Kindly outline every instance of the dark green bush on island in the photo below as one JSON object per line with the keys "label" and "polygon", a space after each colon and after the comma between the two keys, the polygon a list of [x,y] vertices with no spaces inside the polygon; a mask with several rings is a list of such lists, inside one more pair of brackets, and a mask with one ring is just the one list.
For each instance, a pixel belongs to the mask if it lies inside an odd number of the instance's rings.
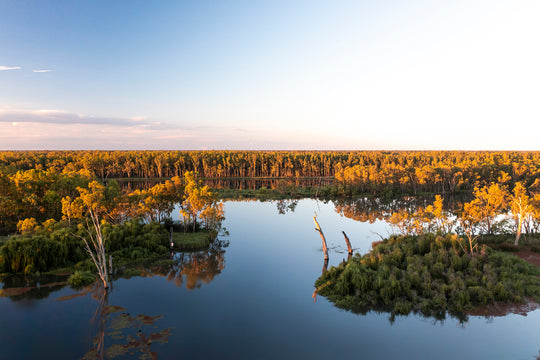
{"label": "dark green bush on island", "polygon": [[75,271],[68,279],[67,281],[68,285],[69,285],[74,288],[78,288],[91,284],[95,281],[96,277],[96,276],[95,272],[87,271]]}
{"label": "dark green bush on island", "polygon": [[0,249],[0,268],[1,272],[12,273],[29,273],[49,271],[57,268],[71,265],[86,258],[86,254],[82,246],[81,240],[72,233],[71,229],[67,228],[53,231],[42,230],[32,234],[28,234],[10,237]]}
{"label": "dark green bush on island", "polygon": [[522,302],[527,297],[533,297],[536,301],[540,301],[540,269],[519,258],[484,247],[474,256],[464,252],[459,244],[459,238],[455,235],[442,236],[430,234],[419,236],[393,236],[376,245],[371,252],[361,257],[358,253],[348,261],[327,271],[316,282],[317,293],[324,296],[341,308],[364,314],[370,310],[391,312],[391,320],[396,315],[406,315],[413,312],[443,320],[448,313],[463,321],[466,317],[465,312],[479,306],[500,302]]}
{"label": "dark green bush on island", "polygon": [[[0,246],[0,273],[31,273],[51,271],[60,268],[72,266],[76,264],[76,268],[86,270],[94,269],[80,236],[88,236],[87,230],[83,224],[77,226],[67,227],[54,230],[43,229],[21,235],[12,236]],[[144,223],[139,220],[131,220],[119,225],[103,224],[103,232],[106,239],[106,249],[108,254],[112,255],[115,260],[115,265],[133,261],[142,261],[168,254],[168,231],[162,226],[156,222]]]}
{"label": "dark green bush on island", "polygon": [[108,224],[103,227],[103,235],[107,238],[106,247],[107,253],[122,255],[128,255],[125,257],[130,257],[129,254],[137,248],[142,252],[156,254],[154,253],[162,254],[167,253],[168,239],[169,233],[163,226],[155,222],[145,223],[137,219],[127,221],[122,224],[113,226]]}

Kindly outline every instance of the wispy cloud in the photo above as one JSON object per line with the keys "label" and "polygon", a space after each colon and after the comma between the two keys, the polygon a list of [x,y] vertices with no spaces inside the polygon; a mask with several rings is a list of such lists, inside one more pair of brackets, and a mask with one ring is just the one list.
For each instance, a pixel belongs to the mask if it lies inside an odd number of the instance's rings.
{"label": "wispy cloud", "polygon": [[158,121],[145,117],[111,117],[83,115],[59,110],[25,110],[9,108],[0,108],[0,150],[70,149],[179,149],[228,148],[230,142],[234,143],[236,148],[249,148],[248,140],[257,142],[261,136],[267,141],[268,134],[253,133],[248,129],[242,129],[237,127],[215,126],[190,126]]}
{"label": "wispy cloud", "polygon": [[40,69],[38,70],[33,70],[34,73],[45,73],[50,72],[53,70],[47,69]]}
{"label": "wispy cloud", "polygon": [[161,127],[165,128],[168,125],[163,125],[158,122],[150,121],[143,117],[124,118],[114,117],[107,117],[91,116],[67,112],[59,110],[22,110],[0,109],[0,122],[21,123],[37,123],[60,124],[64,125],[73,124],[103,125],[127,127]]}
{"label": "wispy cloud", "polygon": [[0,66],[0,71],[5,70],[17,70],[22,68],[20,67],[14,67]]}

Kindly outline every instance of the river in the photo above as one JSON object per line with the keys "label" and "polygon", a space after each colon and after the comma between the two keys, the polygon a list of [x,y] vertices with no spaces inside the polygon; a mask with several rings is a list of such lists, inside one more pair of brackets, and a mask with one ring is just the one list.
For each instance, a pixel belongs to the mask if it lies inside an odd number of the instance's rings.
{"label": "river", "polygon": [[[526,315],[511,314],[499,317],[470,316],[465,324],[451,317],[441,321],[414,315],[396,318],[392,323],[388,313],[356,314],[338,309],[321,296],[313,298],[314,282],[320,276],[324,263],[320,237],[314,228],[314,211],[328,241],[330,266],[336,265],[348,256],[342,232],[346,232],[356,253],[368,252],[373,242],[393,231],[384,221],[360,222],[338,214],[332,202],[325,203],[307,199],[294,202],[226,201],[224,226],[230,235],[220,237],[222,243],[214,250],[196,254],[175,254],[176,258],[184,256],[181,267],[170,271],[149,269],[114,280],[112,290],[105,299],[96,289],[76,290],[62,284],[62,279],[44,280],[25,293],[8,293],[6,282],[0,302],[0,359],[67,359],[94,358],[100,354],[106,358],[124,359],[156,357],[160,359],[328,359],[351,358],[376,359],[535,359],[540,353],[540,310],[529,311]],[[51,280],[58,284],[47,287]]]}

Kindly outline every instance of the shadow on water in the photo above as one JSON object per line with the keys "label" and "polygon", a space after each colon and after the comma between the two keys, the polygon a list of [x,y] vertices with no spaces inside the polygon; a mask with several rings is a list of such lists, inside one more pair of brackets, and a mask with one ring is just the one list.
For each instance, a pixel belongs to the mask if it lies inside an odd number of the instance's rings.
{"label": "shadow on water", "polygon": [[3,278],[2,290],[0,288],[0,297],[8,297],[13,301],[32,299],[38,300],[47,298],[50,294],[63,288],[67,285],[67,281],[68,275],[46,275],[36,276],[8,275]]}

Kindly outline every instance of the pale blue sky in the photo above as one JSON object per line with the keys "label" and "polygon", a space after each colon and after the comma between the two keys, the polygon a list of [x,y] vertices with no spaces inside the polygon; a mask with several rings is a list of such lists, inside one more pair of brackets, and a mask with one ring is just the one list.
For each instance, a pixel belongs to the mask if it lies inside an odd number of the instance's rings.
{"label": "pale blue sky", "polygon": [[540,150],[538,138],[540,131],[540,1],[497,1],[292,1],[54,1],[0,1],[0,149],[439,149]]}

